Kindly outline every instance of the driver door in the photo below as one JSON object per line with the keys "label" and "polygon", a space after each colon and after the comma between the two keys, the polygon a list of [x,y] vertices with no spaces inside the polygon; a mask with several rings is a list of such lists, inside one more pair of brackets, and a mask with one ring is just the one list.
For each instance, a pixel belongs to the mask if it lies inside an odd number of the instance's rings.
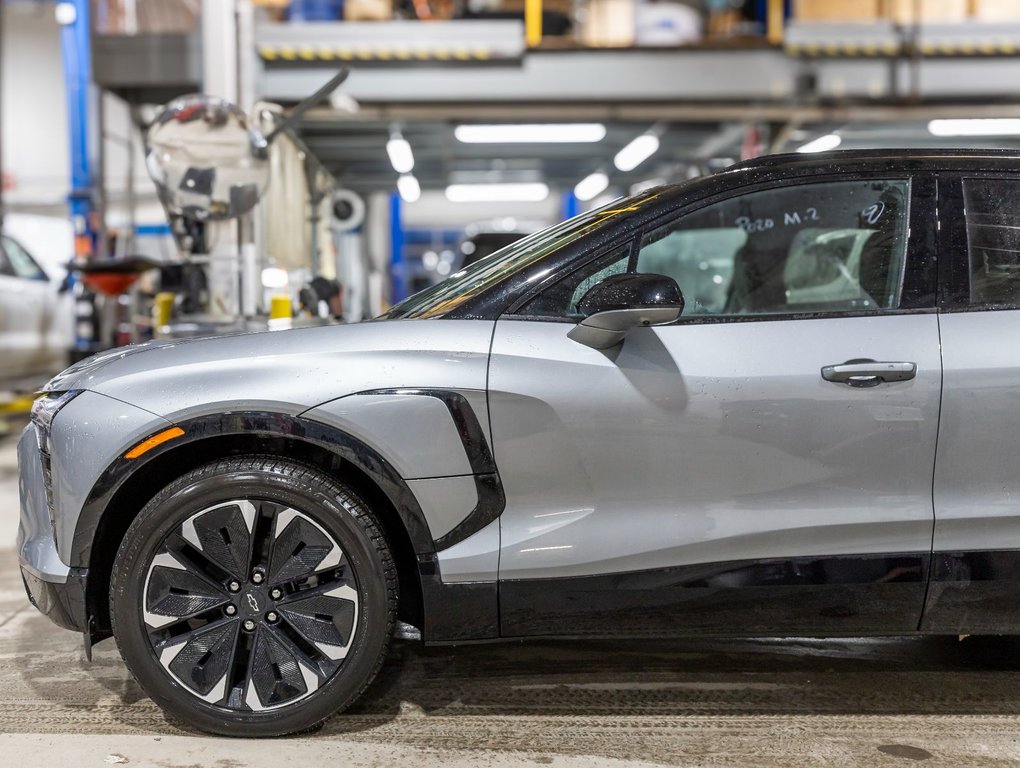
{"label": "driver door", "polygon": [[[933,530],[932,482],[941,380],[938,326],[934,306],[934,181],[907,177],[773,187],[731,196],[663,219],[634,240],[611,247],[496,322],[489,375],[492,440],[507,499],[501,522],[500,593],[502,634],[657,635],[696,632],[752,634],[881,632],[917,629],[923,602]],[[674,277],[686,298],[686,310],[677,324],[633,329],[615,349],[595,350],[568,338],[581,296],[606,275],[643,271]],[[914,375],[902,381],[829,381],[822,368],[860,360],[913,364]]]}

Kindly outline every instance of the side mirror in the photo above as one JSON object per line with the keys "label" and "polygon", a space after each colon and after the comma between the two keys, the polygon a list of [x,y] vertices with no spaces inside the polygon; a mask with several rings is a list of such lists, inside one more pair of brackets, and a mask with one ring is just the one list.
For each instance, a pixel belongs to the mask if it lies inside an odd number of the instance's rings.
{"label": "side mirror", "polygon": [[595,349],[607,349],[619,344],[632,328],[673,323],[680,317],[684,308],[684,298],[675,280],[667,276],[655,274],[622,274],[610,276],[590,289],[579,302],[578,308],[586,318],[568,333],[568,338]]}

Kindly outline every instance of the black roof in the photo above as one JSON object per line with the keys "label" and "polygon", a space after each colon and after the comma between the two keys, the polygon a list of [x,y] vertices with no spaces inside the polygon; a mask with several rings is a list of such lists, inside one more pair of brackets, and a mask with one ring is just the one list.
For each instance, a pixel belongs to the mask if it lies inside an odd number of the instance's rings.
{"label": "black roof", "polygon": [[873,164],[880,166],[898,165],[942,167],[960,167],[991,170],[1014,169],[1020,160],[1020,151],[1005,149],[930,148],[905,149],[878,148],[870,149],[837,150],[817,153],[788,153],[769,155],[737,163],[725,170],[734,171],[758,169],[777,171],[783,169],[810,167]]}

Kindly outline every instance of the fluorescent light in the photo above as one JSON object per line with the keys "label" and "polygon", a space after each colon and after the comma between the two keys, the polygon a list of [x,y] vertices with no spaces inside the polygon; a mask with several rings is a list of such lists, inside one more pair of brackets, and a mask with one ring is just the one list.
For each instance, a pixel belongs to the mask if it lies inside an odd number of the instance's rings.
{"label": "fluorescent light", "polygon": [[77,19],[77,10],[74,4],[70,2],[58,2],[55,8],[55,17],[58,24],[62,26],[67,26],[75,23]]}
{"label": "fluorescent light", "polygon": [[452,202],[539,202],[548,198],[549,190],[545,183],[477,183],[475,184],[450,184],[445,191],[446,198]]}
{"label": "fluorescent light", "polygon": [[629,192],[632,195],[636,195],[655,187],[664,185],[668,183],[667,179],[662,177],[653,177],[655,178],[646,179],[631,185]]}
{"label": "fluorescent light", "polygon": [[810,153],[823,152],[835,149],[842,143],[842,138],[837,134],[828,134],[820,137],[801,146],[797,151],[801,153]]}
{"label": "fluorescent light", "polygon": [[578,182],[574,189],[574,193],[577,198],[582,201],[589,201],[608,188],[609,181],[608,176],[602,172],[595,172]]}
{"label": "fluorescent light", "polygon": [[937,119],[929,122],[928,129],[932,135],[942,137],[995,136],[1020,135],[1020,119],[991,118],[983,119]]}
{"label": "fluorescent light", "polygon": [[456,127],[454,133],[457,140],[464,143],[591,143],[600,141],[606,136],[606,127],[598,123],[557,123],[555,124],[509,124],[461,125]]}
{"label": "fluorescent light", "polygon": [[398,192],[404,201],[410,203],[416,202],[421,197],[421,190],[420,185],[416,177],[410,174],[403,174],[398,178],[397,183]]}
{"label": "fluorescent light", "polygon": [[619,171],[628,172],[633,170],[659,150],[660,143],[659,138],[651,133],[646,133],[636,137],[616,154],[614,158],[614,164]]}
{"label": "fluorescent light", "polygon": [[402,174],[410,173],[414,167],[414,159],[412,150],[408,141],[399,135],[395,135],[389,139],[386,145],[386,150],[392,166],[397,173]]}

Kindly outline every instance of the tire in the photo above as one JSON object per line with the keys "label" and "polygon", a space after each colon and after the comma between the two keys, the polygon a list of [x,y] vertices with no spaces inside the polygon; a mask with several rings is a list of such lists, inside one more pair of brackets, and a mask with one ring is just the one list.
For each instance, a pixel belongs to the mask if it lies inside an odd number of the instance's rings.
{"label": "tire", "polygon": [[141,687],[171,718],[203,731],[227,736],[268,737],[309,730],[351,705],[371,683],[383,663],[393,630],[397,606],[397,576],[389,548],[374,515],[350,488],[312,467],[272,456],[242,456],[224,459],[193,470],[167,486],[148,502],[128,529],[116,556],[111,577],[110,606],[113,630],[122,657]]}

